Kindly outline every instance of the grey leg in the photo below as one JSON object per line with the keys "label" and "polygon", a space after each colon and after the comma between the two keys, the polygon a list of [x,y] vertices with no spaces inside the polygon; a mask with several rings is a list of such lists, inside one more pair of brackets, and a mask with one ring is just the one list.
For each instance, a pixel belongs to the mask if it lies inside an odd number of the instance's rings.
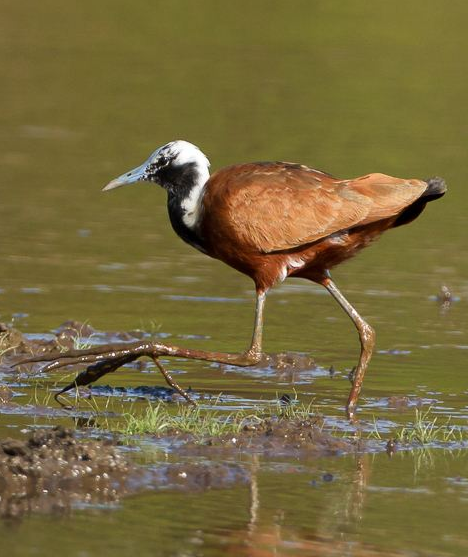
{"label": "grey leg", "polygon": [[246,354],[247,357],[253,359],[251,360],[259,361],[261,357],[262,353],[262,344],[263,322],[263,315],[264,307],[266,296],[266,292],[257,292],[255,316],[255,320],[253,334],[252,338],[251,345]]}
{"label": "grey leg", "polygon": [[356,407],[366,370],[369,362],[371,358],[375,342],[375,333],[372,327],[361,317],[353,306],[346,299],[331,279],[327,276],[321,283],[331,294],[352,320],[359,334],[361,345],[361,351],[359,361],[354,375],[353,384],[347,401],[346,410],[349,419],[354,419]]}

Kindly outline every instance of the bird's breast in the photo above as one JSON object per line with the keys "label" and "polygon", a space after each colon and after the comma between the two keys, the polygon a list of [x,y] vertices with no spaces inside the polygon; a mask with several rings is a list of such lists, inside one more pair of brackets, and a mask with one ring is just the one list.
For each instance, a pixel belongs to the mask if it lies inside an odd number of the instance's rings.
{"label": "bird's breast", "polygon": [[[197,222],[194,222],[194,215],[187,211],[187,207],[183,207],[183,203],[170,197],[168,199],[168,212],[170,221],[173,228],[176,233],[182,240],[203,253],[207,253],[206,242],[201,232],[201,229]],[[189,226],[187,225],[193,223],[193,225]]]}

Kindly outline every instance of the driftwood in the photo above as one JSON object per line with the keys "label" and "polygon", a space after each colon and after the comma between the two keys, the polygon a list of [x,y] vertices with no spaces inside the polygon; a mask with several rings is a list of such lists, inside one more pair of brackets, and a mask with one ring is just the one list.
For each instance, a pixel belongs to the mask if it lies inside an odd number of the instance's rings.
{"label": "driftwood", "polygon": [[107,374],[115,371],[120,367],[141,357],[148,357],[153,360],[168,384],[192,405],[197,405],[191,396],[175,382],[170,374],[159,361],[159,357],[166,356],[200,360],[229,364],[245,367],[258,363],[260,356],[247,353],[241,354],[235,354],[188,349],[156,342],[137,342],[107,344],[89,349],[77,350],[70,350],[66,352],[52,352],[23,359],[13,365],[17,366],[32,363],[48,362],[41,370],[47,372],[72,365],[83,364],[88,364],[87,368],[76,376],[74,380],[54,395],[55,399],[61,404],[60,397],[71,389],[90,384]]}

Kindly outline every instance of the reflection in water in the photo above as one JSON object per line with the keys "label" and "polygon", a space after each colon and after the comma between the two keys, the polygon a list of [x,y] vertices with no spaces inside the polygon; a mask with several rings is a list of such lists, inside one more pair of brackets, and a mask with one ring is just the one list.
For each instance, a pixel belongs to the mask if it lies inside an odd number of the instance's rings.
{"label": "reflection in water", "polygon": [[[277,484],[272,495],[270,486],[265,485],[265,474],[256,456],[250,463],[251,481],[247,505],[248,519],[244,529],[237,529],[221,534],[223,547],[228,547],[228,554],[263,557],[294,554],[294,555],[386,557],[403,556],[415,551],[418,556],[435,555],[430,549],[433,536],[440,536],[442,546],[448,540],[463,548],[462,538],[448,533],[457,531],[464,520],[462,516],[452,521],[448,530],[443,519],[432,532],[428,512],[417,530],[412,531],[402,543],[392,537],[396,525],[412,516],[415,511],[440,502],[442,497],[451,499],[442,505],[446,510],[467,493],[468,478],[450,475],[440,487],[433,480],[442,469],[454,471],[459,468],[460,457],[466,461],[467,454],[450,451],[427,450],[399,454],[395,462],[385,455],[358,455],[346,461],[353,467],[342,467],[334,474],[323,474],[321,487],[317,483],[311,492],[301,480],[302,489],[292,488],[294,474],[284,476],[283,485]],[[414,481],[402,487],[401,472],[414,471]],[[383,510],[388,522],[382,523],[375,513]],[[399,501],[405,498],[407,508],[402,508]],[[211,534],[206,528],[206,542],[208,545]],[[426,487],[429,480],[433,488]],[[441,511],[434,508],[436,516]],[[329,475],[335,478],[329,483]],[[443,549],[437,555],[446,554]]]}
{"label": "reflection in water", "polygon": [[269,509],[269,524],[265,524],[265,519],[261,520],[261,497],[258,485],[259,462],[257,456],[252,458],[249,509],[249,520],[246,531],[237,531],[232,533],[228,551],[228,555],[245,555],[251,557],[273,557],[294,551],[296,555],[338,556],[349,555],[390,557],[403,554],[390,552],[382,548],[374,548],[369,545],[360,543],[353,539],[353,533],[362,519],[366,490],[370,476],[369,455],[357,455],[355,463],[355,469],[348,479],[345,493],[341,490],[335,493],[320,512],[320,521],[313,526],[313,530],[301,535],[300,530],[291,526],[288,520],[288,512],[285,508]]}

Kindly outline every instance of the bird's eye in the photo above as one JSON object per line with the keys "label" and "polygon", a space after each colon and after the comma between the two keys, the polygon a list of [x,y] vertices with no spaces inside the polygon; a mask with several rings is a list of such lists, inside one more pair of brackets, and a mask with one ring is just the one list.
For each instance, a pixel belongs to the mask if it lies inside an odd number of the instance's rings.
{"label": "bird's eye", "polygon": [[156,174],[159,168],[159,163],[152,163],[147,166],[146,171],[147,175],[151,175]]}
{"label": "bird's eye", "polygon": [[158,162],[159,164],[159,166],[166,166],[168,162],[168,160],[165,156],[161,156],[163,157],[160,157]]}

